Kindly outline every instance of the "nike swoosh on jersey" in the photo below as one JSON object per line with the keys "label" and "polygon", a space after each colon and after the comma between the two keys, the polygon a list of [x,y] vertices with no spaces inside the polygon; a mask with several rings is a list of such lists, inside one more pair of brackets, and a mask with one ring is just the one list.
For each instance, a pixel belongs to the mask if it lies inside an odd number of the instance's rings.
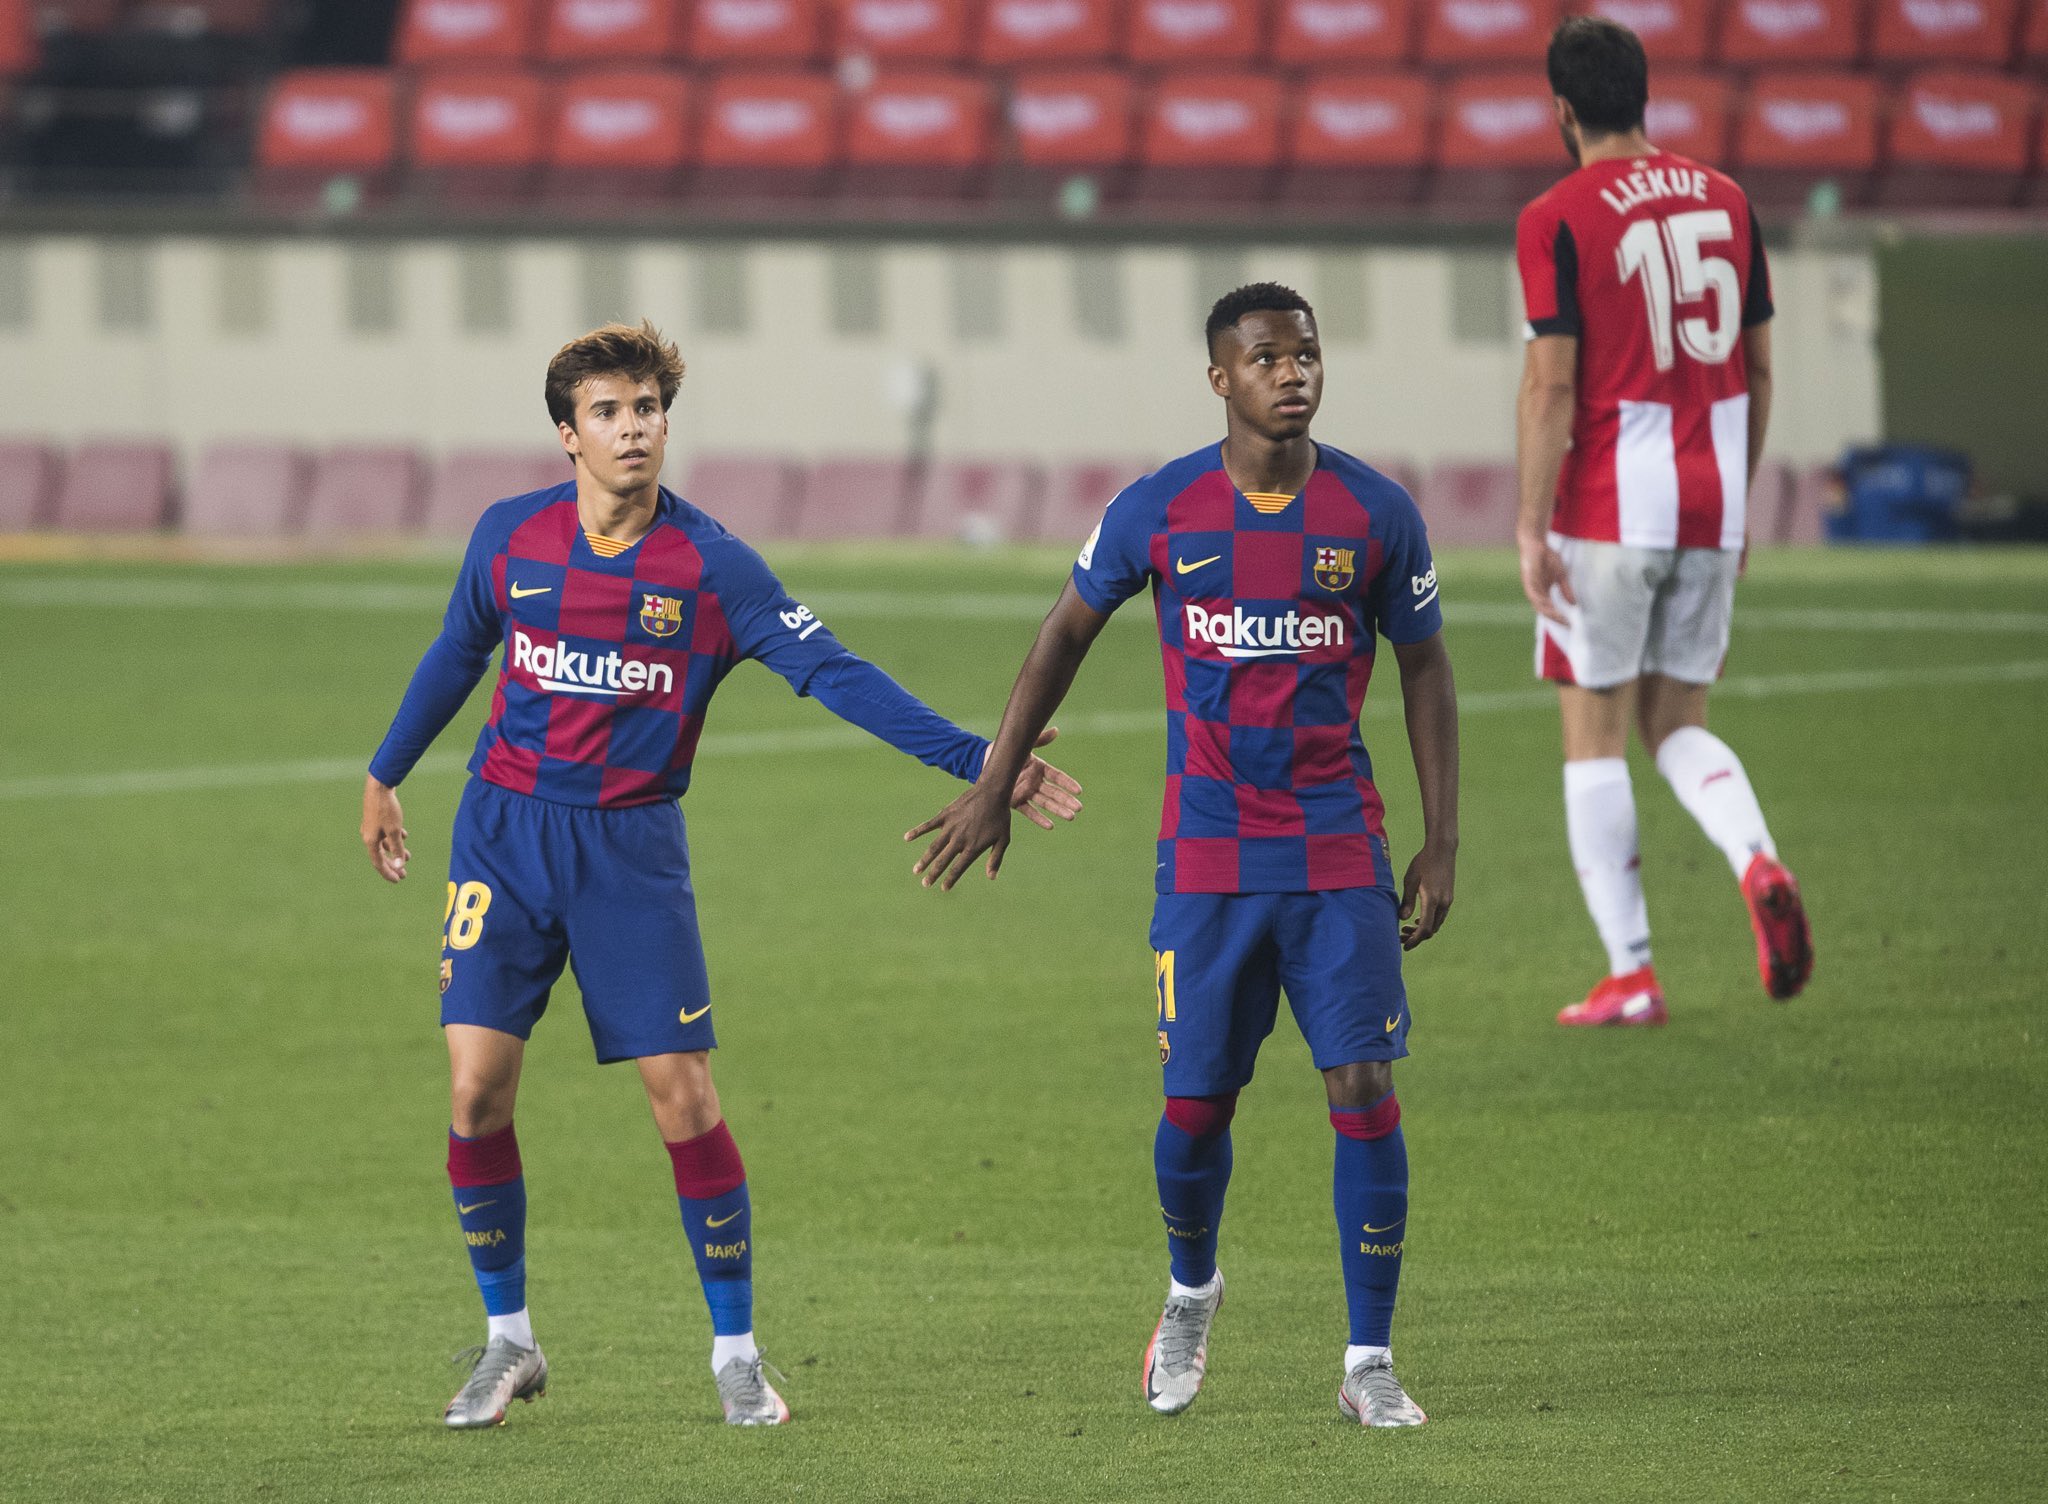
{"label": "nike swoosh on jersey", "polygon": [[1219,554],[1195,561],[1175,560],[1175,569],[1177,574],[1184,575],[1218,561],[1223,557]]}
{"label": "nike swoosh on jersey", "polygon": [[485,1207],[496,1204],[496,1199],[464,1205],[458,1202],[458,1213],[465,1215]]}
{"label": "nike swoosh on jersey", "polygon": [[706,1223],[707,1228],[716,1229],[728,1224],[741,1215],[744,1208],[735,1210],[722,1219],[714,1218],[707,1218]]}
{"label": "nike swoosh on jersey", "polygon": [[520,599],[544,593],[549,593],[553,587],[531,587],[523,588],[515,583],[510,588],[509,593],[513,599]]}
{"label": "nike swoosh on jersey", "polygon": [[711,1005],[707,1004],[696,1010],[692,1011],[684,1010],[679,1012],[679,1021],[686,1024],[702,1016],[710,1010]]}

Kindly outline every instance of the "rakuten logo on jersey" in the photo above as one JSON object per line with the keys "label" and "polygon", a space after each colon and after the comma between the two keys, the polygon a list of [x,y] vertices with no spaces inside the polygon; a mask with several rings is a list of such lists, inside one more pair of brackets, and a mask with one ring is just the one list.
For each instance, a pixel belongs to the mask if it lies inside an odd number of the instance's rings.
{"label": "rakuten logo on jersey", "polygon": [[569,649],[561,643],[536,643],[522,631],[515,629],[512,644],[512,665],[533,675],[543,690],[611,698],[622,692],[665,694],[673,691],[674,670],[669,664],[624,659],[616,649],[601,656],[588,652]]}
{"label": "rakuten logo on jersey", "polygon": [[1277,616],[1248,610],[1241,605],[1214,612],[1192,602],[1185,605],[1185,632],[1188,641],[1214,646],[1223,657],[1237,659],[1273,656],[1292,656],[1330,646],[1342,646],[1346,641],[1346,620],[1338,615],[1305,614],[1293,609]]}

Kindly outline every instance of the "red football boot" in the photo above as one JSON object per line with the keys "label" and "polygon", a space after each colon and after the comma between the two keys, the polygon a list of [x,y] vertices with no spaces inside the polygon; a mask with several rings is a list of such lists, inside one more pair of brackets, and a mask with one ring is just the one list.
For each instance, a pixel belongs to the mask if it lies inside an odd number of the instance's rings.
{"label": "red football boot", "polygon": [[1603,979],[1582,1002],[1567,1006],[1557,1014],[1557,1023],[1568,1026],[1660,1026],[1667,1022],[1668,1016],[1664,1000],[1652,967],[1646,965],[1632,972]]}
{"label": "red football boot", "polygon": [[1797,996],[1809,979],[1813,964],[1812,938],[1797,883],[1791,872],[1771,856],[1761,853],[1753,857],[1740,883],[1756,937],[1759,972],[1765,990],[1772,999],[1782,1001]]}

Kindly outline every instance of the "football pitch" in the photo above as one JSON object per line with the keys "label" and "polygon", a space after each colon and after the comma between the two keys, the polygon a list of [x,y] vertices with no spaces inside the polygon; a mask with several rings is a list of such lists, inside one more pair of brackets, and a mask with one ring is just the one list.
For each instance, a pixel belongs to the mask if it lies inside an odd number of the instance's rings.
{"label": "football pitch", "polygon": [[[1463,712],[1463,842],[1453,914],[1409,964],[1414,1056],[1397,1070],[1415,1181],[1395,1358],[1431,1423],[1415,1433],[1362,1433],[1334,1405],[1344,1330],[1322,1088],[1285,1013],[1242,1104],[1220,1262],[1231,1281],[1200,1402],[1172,1421],[1144,1409],[1138,1369],[1166,1284],[1149,1149],[1159,1106],[1148,918],[1163,739],[1157,646],[1143,602],[1126,607],[1082,672],[1051,754],[1087,786],[1083,821],[1049,835],[1020,823],[1002,880],[920,891],[900,836],[955,789],[746,665],[715,702],[687,811],[721,1042],[717,1079],[754,1188],[759,1333],[796,1418],[780,1431],[724,1428],[706,1361],[708,1329],[659,1142],[630,1069],[597,1069],[569,980],[530,1048],[518,1120],[531,1202],[530,1294],[552,1388],[494,1433],[447,1434],[437,1419],[483,1326],[441,1166],[447,1112],[435,983],[448,831],[484,692],[403,788],[415,868],[400,889],[376,880],[355,836],[362,771],[439,616],[453,561],[225,566],[106,559],[0,565],[0,1373],[0,1496],[10,1500],[2039,1499],[2048,1473],[2048,554],[1764,554],[1746,578],[1714,726],[1743,756],[1814,918],[1819,964],[1807,995],[1785,1007],[1764,999],[1729,871],[1638,752],[1634,768],[1657,962],[1673,1014],[1664,1031],[1564,1032],[1550,1018],[1596,979],[1600,956],[1565,854],[1555,708],[1529,676],[1529,624],[1504,553],[1440,559]],[[771,552],[787,583],[847,642],[955,718],[989,729],[1067,561],[1062,553]],[[1399,870],[1420,834],[1391,652],[1365,714]]]}

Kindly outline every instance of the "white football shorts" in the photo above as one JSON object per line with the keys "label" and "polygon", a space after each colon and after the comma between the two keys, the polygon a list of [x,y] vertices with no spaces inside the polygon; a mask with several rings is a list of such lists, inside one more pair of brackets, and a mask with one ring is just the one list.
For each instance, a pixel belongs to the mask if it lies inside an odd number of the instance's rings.
{"label": "white football shorts", "polygon": [[1640,548],[1550,534],[1549,542],[1564,560],[1577,605],[1567,605],[1555,589],[1551,597],[1569,620],[1564,628],[1540,616],[1536,623],[1536,670],[1538,677],[1595,689],[1611,688],[1652,672],[1691,684],[1712,684],[1718,677],[1728,649],[1734,592],[1741,561],[1740,551],[1711,548]]}

